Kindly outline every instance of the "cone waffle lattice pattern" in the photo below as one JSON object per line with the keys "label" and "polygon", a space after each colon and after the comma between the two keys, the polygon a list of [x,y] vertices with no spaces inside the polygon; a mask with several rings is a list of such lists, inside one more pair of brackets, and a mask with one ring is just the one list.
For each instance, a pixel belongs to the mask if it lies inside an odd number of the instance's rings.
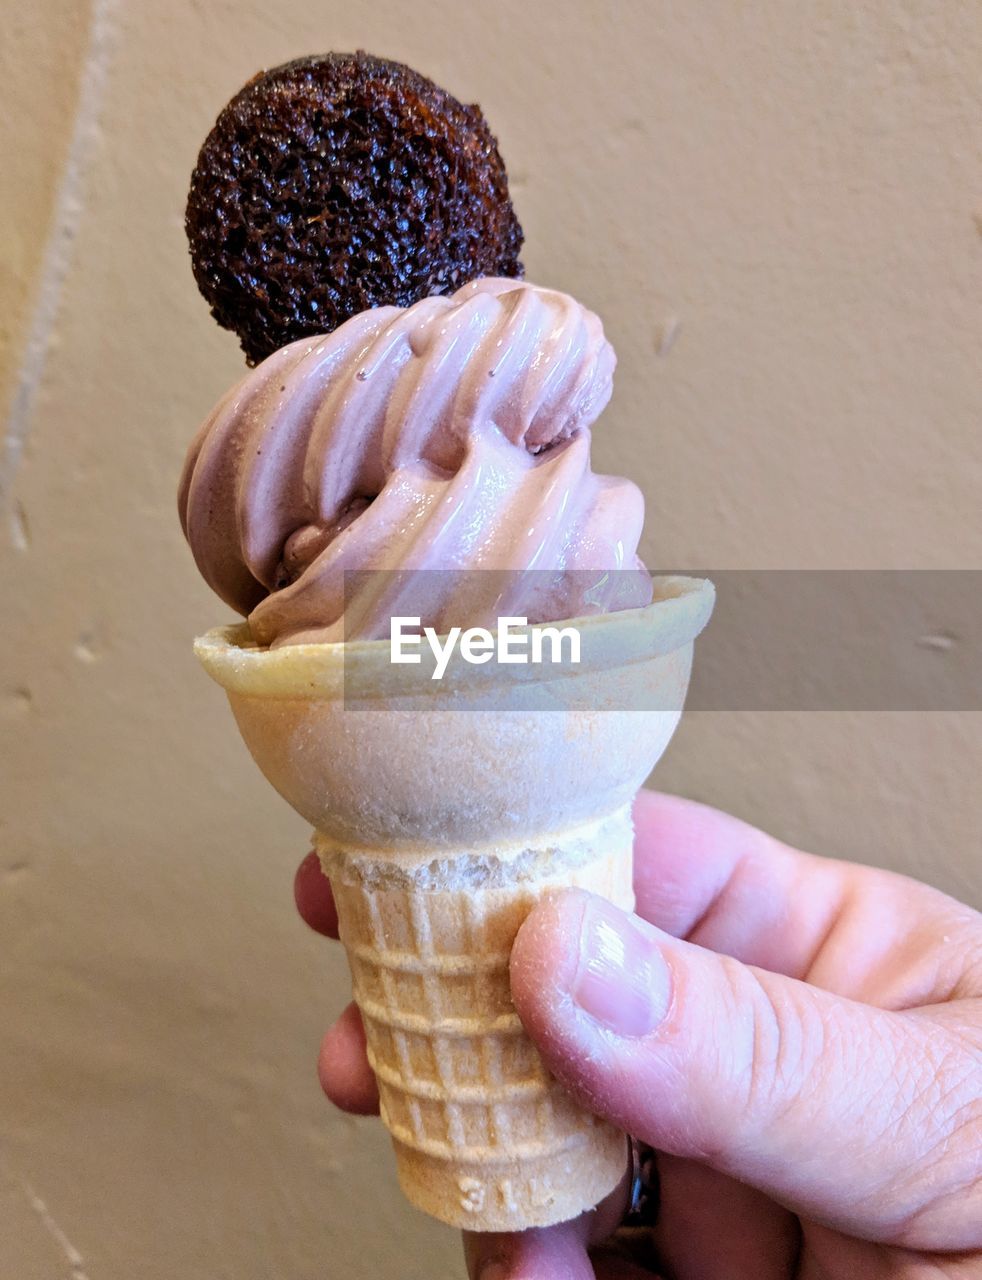
{"label": "cone waffle lattice pattern", "polygon": [[614,1186],[624,1169],[624,1137],[579,1108],[546,1072],[511,1003],[508,976],[509,953],[518,927],[543,893],[560,887],[580,886],[629,908],[632,904],[630,817],[626,813],[550,839],[542,846],[486,854],[440,851],[436,861],[419,857],[394,865],[392,855],[345,851],[319,837],[318,845],[325,868],[332,879],[356,998],[366,1026],[369,1058],[379,1084],[382,1117],[393,1138],[402,1188],[417,1206],[453,1225],[490,1230],[560,1221],[595,1203]]}

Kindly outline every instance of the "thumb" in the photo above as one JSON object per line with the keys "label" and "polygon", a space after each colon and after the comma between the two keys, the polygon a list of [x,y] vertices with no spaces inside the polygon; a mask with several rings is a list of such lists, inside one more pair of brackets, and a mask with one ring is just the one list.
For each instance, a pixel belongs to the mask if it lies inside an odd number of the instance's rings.
{"label": "thumb", "polygon": [[511,979],[514,1004],[549,1068],[588,1108],[662,1151],[696,1159],[760,1189],[798,1213],[858,1236],[916,1247],[970,1248],[948,1214],[933,1212],[939,1191],[958,1197],[958,1187],[945,1188],[937,1153],[946,1149],[965,1099],[948,1106],[945,1082],[973,1078],[967,1048],[963,1062],[941,1028],[923,1017],[877,1010],[678,940],[601,899],[576,890],[542,902],[521,927],[512,952]]}

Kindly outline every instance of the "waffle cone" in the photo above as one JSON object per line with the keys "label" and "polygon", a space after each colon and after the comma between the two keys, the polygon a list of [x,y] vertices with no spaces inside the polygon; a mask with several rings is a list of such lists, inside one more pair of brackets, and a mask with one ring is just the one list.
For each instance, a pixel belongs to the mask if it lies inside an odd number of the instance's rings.
{"label": "waffle cone", "polygon": [[549,891],[578,886],[632,908],[630,812],[624,811],[532,845],[487,853],[441,851],[434,866],[393,873],[390,861],[364,852],[350,853],[321,838],[317,847],[333,885],[357,1003],[365,1024],[369,1059],[378,1080],[382,1118],[393,1138],[402,1188],[414,1205],[453,1225],[502,1230],[563,1220],[594,1204],[615,1185],[625,1169],[624,1137],[574,1104],[546,1071],[522,1027],[510,999],[507,962],[516,931],[537,900]]}
{"label": "waffle cone", "polygon": [[712,587],[691,579],[664,579],[661,599],[647,609],[581,620],[585,654],[581,669],[564,679],[524,678],[512,668],[486,679],[452,669],[436,686],[420,668],[392,670],[385,641],[256,649],[244,628],[225,628],[199,639],[195,651],[226,690],[243,738],[268,779],[315,828],[318,853],[335,891],[341,931],[403,1190],[415,1205],[445,1222],[474,1230],[512,1230],[562,1221],[592,1206],[615,1186],[625,1170],[625,1136],[578,1107],[546,1072],[511,1003],[507,960],[518,927],[543,894],[575,885],[632,908],[630,802],[669,740],[680,715],[691,666],[692,643],[712,609]]}

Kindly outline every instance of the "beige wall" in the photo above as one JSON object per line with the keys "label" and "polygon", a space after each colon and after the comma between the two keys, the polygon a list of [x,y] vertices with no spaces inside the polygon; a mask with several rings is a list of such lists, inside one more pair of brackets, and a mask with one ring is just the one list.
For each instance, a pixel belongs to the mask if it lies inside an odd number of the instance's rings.
{"label": "beige wall", "polygon": [[[319,1097],[312,1064],[320,1031],[347,999],[343,962],[294,918],[290,880],[307,834],[253,771],[220,698],[192,661],[189,638],[224,615],[194,572],[174,515],[174,486],[185,446],[199,419],[241,368],[235,341],[212,325],[186,265],[181,203],[197,147],[223,101],[256,69],[307,51],[360,46],[409,61],[486,110],[511,168],[531,278],[571,290],[602,313],[621,357],[615,401],[596,437],[600,467],[631,472],[649,496],[648,563],[728,567],[982,567],[982,398],[978,352],[982,308],[982,12],[962,0],[736,4],[729,0],[597,3],[303,0],[106,0],[26,6],[3,0],[1,171],[3,338],[0,395],[10,414],[3,533],[2,803],[0,824],[0,1277],[128,1280],[452,1276],[458,1264],[455,1237],[402,1207],[378,1128],[331,1113]],[[982,716],[965,714],[705,714],[688,717],[659,774],[662,785],[723,805],[811,848],[896,866],[982,901],[978,782]]]}

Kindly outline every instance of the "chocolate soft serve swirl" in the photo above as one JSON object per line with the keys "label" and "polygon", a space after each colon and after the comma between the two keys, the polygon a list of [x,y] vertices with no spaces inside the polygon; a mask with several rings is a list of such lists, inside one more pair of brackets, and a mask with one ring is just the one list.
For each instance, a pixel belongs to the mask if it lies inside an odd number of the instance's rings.
{"label": "chocolate soft serve swirl", "polygon": [[615,357],[598,317],[565,294],[509,279],[484,277],[448,296],[427,297],[407,308],[381,307],[360,313],[324,337],[297,341],[273,353],[222,399],[202,426],[189,450],[178,497],[182,524],[201,573],[223,600],[247,617],[256,643],[269,646],[386,636],[391,616],[409,612],[435,627],[486,625],[499,615],[519,615],[537,623],[648,603],[651,583],[636,553],[643,520],[643,498],[634,483],[591,472],[589,429],[609,400]]}

